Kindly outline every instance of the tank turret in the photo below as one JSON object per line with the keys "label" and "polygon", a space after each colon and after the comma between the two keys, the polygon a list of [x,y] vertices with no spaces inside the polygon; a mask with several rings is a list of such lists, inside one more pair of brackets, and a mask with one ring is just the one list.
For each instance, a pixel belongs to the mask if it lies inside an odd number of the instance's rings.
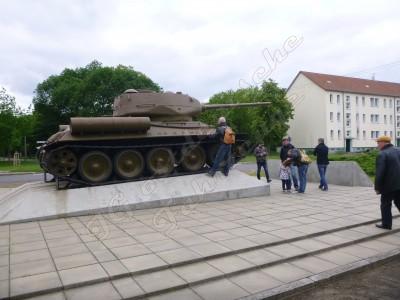
{"label": "tank turret", "polygon": [[[193,121],[193,117],[200,115],[202,111],[213,109],[230,109],[234,108],[268,106],[270,102],[260,102],[229,104],[203,104],[195,98],[181,93],[164,92],[160,93],[146,90],[139,90],[129,89],[114,99],[113,116],[103,117],[72,117],[69,125],[60,125],[59,131],[54,134],[40,147],[38,155],[41,167],[47,172],[53,175],[60,180],[66,180],[69,184],[86,185],[98,185],[133,180],[143,180],[157,176],[184,175],[207,171],[207,166],[211,165],[218,147],[219,142],[214,136],[216,127],[197,121]],[[243,158],[247,138],[245,134],[236,133],[236,143],[232,149],[233,163]]]}

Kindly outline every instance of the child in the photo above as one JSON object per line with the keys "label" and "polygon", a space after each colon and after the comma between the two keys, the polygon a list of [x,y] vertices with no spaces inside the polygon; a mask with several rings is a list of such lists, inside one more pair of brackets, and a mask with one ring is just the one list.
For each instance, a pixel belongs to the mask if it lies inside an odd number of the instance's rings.
{"label": "child", "polygon": [[282,188],[283,192],[291,192],[291,188],[290,171],[290,167],[287,165],[286,167],[284,163],[281,163],[280,166],[280,172],[279,176],[282,182]]}

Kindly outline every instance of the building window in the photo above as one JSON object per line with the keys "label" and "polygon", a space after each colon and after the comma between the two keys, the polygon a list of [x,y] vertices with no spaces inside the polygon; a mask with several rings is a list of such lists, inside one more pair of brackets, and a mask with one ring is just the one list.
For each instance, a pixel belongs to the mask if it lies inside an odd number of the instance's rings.
{"label": "building window", "polygon": [[334,138],[334,130],[330,130],[330,135],[332,141]]}
{"label": "building window", "polygon": [[330,104],[333,104],[333,96],[334,95],[330,94]]}
{"label": "building window", "polygon": [[340,141],[341,137],[341,130],[338,130],[338,138]]}
{"label": "building window", "polygon": [[387,131],[384,131],[384,135],[387,136]]}
{"label": "building window", "polygon": [[374,99],[375,98],[370,98],[370,106],[373,107],[374,107],[374,102],[375,104]]}
{"label": "building window", "polygon": [[385,98],[383,102],[384,104],[384,108],[387,108],[387,100]]}
{"label": "building window", "polygon": [[366,121],[366,114],[363,114],[363,123],[367,122]]}
{"label": "building window", "polygon": [[400,100],[397,100],[397,106],[400,106]]}
{"label": "building window", "polygon": [[356,133],[357,135],[357,139],[360,139],[360,132],[358,128]]}
{"label": "building window", "polygon": [[365,97],[363,95],[362,100],[362,105],[365,106]]}
{"label": "building window", "polygon": [[367,131],[363,130],[363,138],[365,141],[366,137],[366,132]]}
{"label": "building window", "polygon": [[390,115],[390,124],[393,124],[393,117],[394,116]]}
{"label": "building window", "polygon": [[340,113],[338,111],[337,116],[337,121],[340,121]]}
{"label": "building window", "polygon": [[349,130],[347,131],[346,132],[346,136],[349,137],[350,137],[351,133],[351,131]]}
{"label": "building window", "polygon": [[330,112],[330,121],[333,122],[333,112]]}
{"label": "building window", "polygon": [[393,133],[394,132],[390,131],[390,137],[393,137]]}
{"label": "building window", "polygon": [[389,101],[389,108],[393,108],[393,101],[391,98]]}
{"label": "building window", "polygon": [[359,99],[357,95],[356,97],[356,106],[360,105],[359,104]]}
{"label": "building window", "polygon": [[379,107],[379,99],[377,98],[375,98],[375,107]]}
{"label": "building window", "polygon": [[372,113],[370,116],[370,122],[373,123],[374,123],[374,116]]}
{"label": "building window", "polygon": [[337,104],[340,105],[340,95],[337,95]]}
{"label": "building window", "polygon": [[359,113],[356,113],[356,121],[359,122]]}
{"label": "building window", "polygon": [[375,138],[374,137],[375,132],[373,131],[371,131],[371,139]]}

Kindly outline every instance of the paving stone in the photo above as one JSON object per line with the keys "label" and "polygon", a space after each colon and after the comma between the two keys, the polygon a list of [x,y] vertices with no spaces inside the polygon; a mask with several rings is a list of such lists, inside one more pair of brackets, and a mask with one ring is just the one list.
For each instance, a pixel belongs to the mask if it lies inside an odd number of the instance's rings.
{"label": "paving stone", "polygon": [[233,282],[251,294],[259,292],[279,286],[283,284],[283,283],[272,277],[260,271],[252,271],[246,273],[229,277],[229,280]]}
{"label": "paving stone", "polygon": [[239,224],[237,224],[233,222],[219,222],[221,223],[216,223],[212,225],[221,230],[233,229],[234,228],[241,227],[241,225]]}
{"label": "paving stone", "polygon": [[388,235],[390,236],[385,236],[377,239],[375,240],[380,241],[386,243],[392,244],[393,245],[400,246],[400,236],[392,235]]}
{"label": "paving stone", "polygon": [[228,248],[232,250],[239,250],[243,249],[257,246],[257,244],[246,239],[242,237],[237,238],[228,240],[224,240],[217,243],[219,243]]}
{"label": "paving stone", "polygon": [[197,253],[201,256],[206,257],[215,255],[223,253],[230,251],[230,249],[219,244],[215,242],[208,242],[210,243],[206,243],[192,246],[187,249],[189,249]]}
{"label": "paving stone", "polygon": [[311,256],[312,257],[307,257],[292,261],[291,264],[313,273],[316,274],[320,273],[324,271],[330,270],[339,266],[335,264],[319,258]]}
{"label": "paving stone", "polygon": [[59,238],[55,239],[47,240],[47,244],[49,248],[52,248],[59,247],[67,245],[78,244],[82,243],[80,239],[77,237],[67,237],[65,238]]}
{"label": "paving stone", "polygon": [[170,292],[147,298],[150,300],[198,300],[202,300],[199,296],[190,289],[188,288]]}
{"label": "paving stone", "polygon": [[340,248],[341,251],[361,258],[369,258],[369,257],[377,255],[379,252],[375,250],[358,245],[354,244],[356,245],[351,245],[346,247]]}
{"label": "paving stone", "polygon": [[261,234],[250,235],[245,237],[246,239],[259,245],[265,245],[276,242],[277,242],[283,239],[282,238],[266,233],[259,233]]}
{"label": "paving stone", "polygon": [[335,236],[332,232],[331,234],[327,234],[315,237],[314,239],[332,245],[336,245],[346,243],[350,241],[351,241],[351,239],[336,235]]}
{"label": "paving stone", "polygon": [[359,259],[361,258],[346,253],[339,250],[333,250],[325,252],[324,252],[315,256],[338,265],[344,265],[349,264],[353,262],[361,260]]}
{"label": "paving stone", "polygon": [[260,234],[261,232],[257,230],[251,228],[245,227],[237,227],[239,228],[235,228],[226,230],[227,232],[236,236],[243,237],[250,236],[248,235]]}
{"label": "paving stone", "polygon": [[48,232],[44,234],[46,240],[48,240],[58,238],[73,237],[77,237],[76,233],[71,229],[66,230],[58,231]]}
{"label": "paving stone", "polygon": [[117,276],[123,274],[128,274],[129,272],[123,264],[118,260],[113,260],[115,261],[110,261],[101,263],[101,264],[111,278],[112,277]]}
{"label": "paving stone", "polygon": [[211,233],[212,232],[219,231],[219,229],[211,225],[203,225],[201,226],[191,227],[190,229],[191,231],[196,233],[199,234]]}
{"label": "paving stone", "polygon": [[256,249],[258,250],[254,250],[236,254],[240,257],[252,263],[257,265],[261,265],[276,261],[282,259],[282,257],[276,254],[263,249]]}
{"label": "paving stone", "polygon": [[235,255],[229,255],[231,256],[227,256],[219,258],[212,259],[207,261],[207,263],[221,271],[226,274],[245,269],[249,268],[254,266],[255,265]]}
{"label": "paving stone", "polygon": [[9,279],[9,266],[2,266],[4,267],[0,267],[0,281],[7,280]]}
{"label": "paving stone", "polygon": [[143,225],[139,227],[135,227],[126,229],[125,230],[128,234],[133,236],[140,235],[148,233],[154,233],[155,231],[155,230],[148,226],[146,226],[142,224]]}
{"label": "paving stone", "polygon": [[64,300],[66,299],[63,292],[56,292],[54,293],[53,293],[37,296],[36,297],[28,298],[30,300]]}
{"label": "paving stone", "polygon": [[166,289],[175,287],[182,286],[187,283],[186,282],[170,270],[161,270],[163,271],[153,272],[148,274],[138,275],[133,277],[143,289],[148,293],[163,289]]}
{"label": "paving stone", "polygon": [[29,276],[11,279],[10,284],[10,294],[12,297],[22,295],[27,293],[31,293],[48,289],[61,288],[61,283],[58,276],[57,272],[50,272],[47,273]]}
{"label": "paving stone", "polygon": [[116,257],[120,259],[125,258],[136,256],[138,256],[151,253],[151,251],[143,245],[141,244],[135,244],[131,245],[121,247],[113,248],[112,247],[111,251]]}
{"label": "paving stone", "polygon": [[74,254],[74,255],[58,257],[54,258],[54,261],[58,270],[70,269],[73,268],[97,263],[97,261],[93,255],[89,253],[81,253],[79,254]]}
{"label": "paving stone", "polygon": [[304,236],[304,233],[293,229],[282,229],[278,230],[273,230],[268,233],[276,236],[279,237],[286,239],[290,239],[295,238],[302,236]]}
{"label": "paving stone", "polygon": [[300,255],[305,253],[309,251],[291,244],[280,244],[282,245],[271,246],[267,248],[265,248],[269,251],[281,256],[286,257],[290,257]]}
{"label": "paving stone", "polygon": [[12,264],[16,264],[29,262],[34,261],[48,259],[52,258],[51,257],[48,249],[39,249],[41,250],[36,250],[28,252],[17,253],[13,254],[10,255],[10,263]]}
{"label": "paving stone", "polygon": [[325,249],[331,246],[332,245],[327,244],[315,239],[310,239],[312,238],[308,239],[300,240],[298,241],[290,243],[293,245],[309,251],[315,251],[323,249]]}
{"label": "paving stone", "polygon": [[284,263],[273,266],[267,267],[261,269],[261,271],[277,279],[282,282],[287,283],[301,279],[309,276],[313,274],[312,273],[305,270],[297,267],[289,263]]}
{"label": "paving stone", "polygon": [[66,290],[65,294],[66,293],[68,300],[96,299],[97,300],[117,300],[122,299],[118,293],[110,282],[103,282],[105,283],[100,283],[88,286],[82,287]]}
{"label": "paving stone", "polygon": [[103,262],[112,261],[118,259],[108,250],[98,250],[100,251],[96,251],[92,252],[92,253],[96,258],[99,262]]}
{"label": "paving stone", "polygon": [[196,245],[209,243],[210,241],[210,240],[199,235],[194,235],[193,233],[193,235],[181,237],[179,238],[175,238],[175,240],[184,246],[187,246],[185,247]]}
{"label": "paving stone", "polygon": [[14,264],[10,266],[10,274],[11,278],[23,277],[28,276],[44,273],[52,272],[56,271],[53,261],[50,259],[44,259],[46,260],[41,260],[28,262],[19,264]]}
{"label": "paving stone", "polygon": [[177,249],[183,246],[180,245],[180,244],[175,241],[171,239],[166,240],[158,241],[147,243],[143,244],[152,251],[155,252],[160,252],[169,250],[173,249]]}
{"label": "paving stone", "polygon": [[46,249],[47,247],[47,246],[44,240],[39,241],[25,243],[11,244],[10,247],[11,253],[25,252],[30,251],[42,249]]}
{"label": "paving stone", "polygon": [[249,295],[249,293],[244,290],[237,285],[226,279],[221,279],[215,281],[198,285],[192,287],[194,291],[198,294],[205,300],[228,300],[235,299]]}
{"label": "paving stone", "polygon": [[357,244],[360,246],[375,250],[381,252],[387,252],[393,250],[398,249],[398,246],[387,243],[380,241],[375,240],[371,240],[369,241],[364,242]]}
{"label": "paving stone", "polygon": [[125,299],[131,298],[144,294],[143,290],[139,287],[137,283],[130,277],[125,277],[127,278],[115,279],[117,280],[112,280],[112,283],[121,296]]}
{"label": "paving stone", "polygon": [[4,280],[0,281],[0,299],[5,299],[9,297],[9,280]]}
{"label": "paving stone", "polygon": [[9,255],[1,255],[0,258],[0,266],[8,266],[9,264]]}
{"label": "paving stone", "polygon": [[201,255],[189,249],[185,248],[178,248],[180,249],[175,249],[156,253],[159,256],[165,261],[169,264],[172,264],[177,263],[182,261],[186,261],[194,259],[197,259],[201,257]]}
{"label": "paving stone", "polygon": [[89,252],[87,248],[84,244],[76,244],[74,245],[68,245],[60,247],[50,248],[50,252],[53,257],[55,258],[72,255],[84,253],[88,253]]}
{"label": "paving stone", "polygon": [[58,271],[61,278],[62,282],[64,286],[78,285],[83,282],[87,282],[91,281],[104,279],[108,278],[108,276],[102,267],[98,264],[94,264],[92,265],[84,266],[71,269],[64,270]]}
{"label": "paving stone", "polygon": [[108,248],[113,248],[125,246],[135,244],[137,244],[137,241],[131,237],[121,237],[119,238],[103,240],[103,244]]}
{"label": "paving stone", "polygon": [[139,256],[123,259],[121,261],[130,272],[136,272],[144,270],[151,269],[166,265],[166,263],[156,255],[154,254],[149,254],[145,255]]}
{"label": "paving stone", "polygon": [[[44,240],[42,233],[38,233],[36,234],[20,234],[15,236],[11,236],[10,241],[11,244],[24,243]],[[6,240],[8,245],[8,239]]]}
{"label": "paving stone", "polygon": [[210,265],[204,262],[200,262],[192,264],[173,268],[172,270],[176,273],[182,278],[188,282],[193,282],[209,278],[215,276],[220,275],[224,274],[223,273]]}
{"label": "paving stone", "polygon": [[85,243],[86,247],[92,251],[92,252],[96,251],[107,250],[107,248],[102,242],[98,241],[95,241],[91,242]]}

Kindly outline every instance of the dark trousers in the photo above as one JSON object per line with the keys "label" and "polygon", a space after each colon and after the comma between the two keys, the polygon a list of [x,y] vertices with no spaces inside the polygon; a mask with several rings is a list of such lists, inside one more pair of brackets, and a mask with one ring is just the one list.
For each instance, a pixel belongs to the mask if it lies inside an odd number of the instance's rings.
{"label": "dark trousers", "polygon": [[392,205],[392,201],[393,199],[395,205],[398,209],[400,212],[400,190],[390,193],[381,195],[381,204],[380,208],[381,208],[382,221],[382,225],[387,228],[391,228],[392,226],[392,214],[391,209]]}
{"label": "dark trousers", "polygon": [[324,190],[328,190],[328,186],[326,178],[326,175],[327,165],[325,165],[317,164],[320,177],[320,188],[323,188]]}
{"label": "dark trousers", "polygon": [[212,166],[209,172],[210,174],[214,175],[219,168],[220,164],[223,160],[226,160],[226,163],[224,167],[224,172],[227,176],[230,168],[231,156],[231,145],[227,144],[221,144],[217,152]]}
{"label": "dark trousers", "polygon": [[285,180],[284,179],[280,180],[282,181],[282,189],[285,190],[291,190],[291,180],[289,179]]}
{"label": "dark trousers", "polygon": [[269,180],[270,180],[269,172],[268,171],[267,162],[265,161],[257,161],[257,177],[260,181],[260,176],[261,168],[263,168],[265,173],[265,175],[268,181]]}
{"label": "dark trousers", "polygon": [[305,164],[303,165],[298,166],[299,178],[299,187],[298,191],[301,193],[304,193],[306,188],[307,181],[307,177],[308,165]]}

